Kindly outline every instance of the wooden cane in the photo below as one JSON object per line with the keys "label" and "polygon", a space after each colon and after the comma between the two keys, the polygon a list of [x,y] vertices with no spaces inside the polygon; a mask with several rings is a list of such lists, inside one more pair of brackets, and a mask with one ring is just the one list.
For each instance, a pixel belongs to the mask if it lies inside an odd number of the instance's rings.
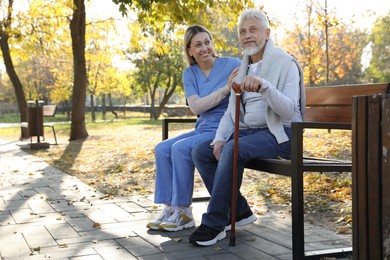
{"label": "wooden cane", "polygon": [[238,150],[239,128],[240,105],[241,95],[240,84],[233,82],[232,88],[235,92],[236,98],[235,115],[234,136],[234,143],[233,166],[233,173],[232,190],[232,194],[231,217],[231,224],[230,241],[229,246],[235,246],[235,229],[236,215],[237,193],[237,186],[238,164]]}

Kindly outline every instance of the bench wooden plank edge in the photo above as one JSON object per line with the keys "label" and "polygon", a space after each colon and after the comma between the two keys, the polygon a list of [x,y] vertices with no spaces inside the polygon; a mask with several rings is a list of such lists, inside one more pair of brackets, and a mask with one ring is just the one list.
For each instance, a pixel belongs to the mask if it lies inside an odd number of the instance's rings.
{"label": "bench wooden plank edge", "polygon": [[168,139],[169,125],[171,123],[196,123],[197,118],[165,118],[163,119],[162,120],[162,140],[164,140]]}

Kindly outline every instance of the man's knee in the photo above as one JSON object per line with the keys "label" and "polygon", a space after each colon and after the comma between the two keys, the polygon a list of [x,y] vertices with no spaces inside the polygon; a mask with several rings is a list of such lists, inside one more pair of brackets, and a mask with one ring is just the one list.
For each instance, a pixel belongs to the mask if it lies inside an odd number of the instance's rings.
{"label": "man's knee", "polygon": [[210,145],[211,141],[209,140],[205,140],[207,141],[203,141],[197,144],[192,148],[191,155],[194,162],[195,163],[202,160],[202,158],[212,155],[212,149]]}
{"label": "man's knee", "polygon": [[232,141],[228,141],[223,147],[223,148],[221,152],[221,158],[224,157],[232,158],[234,150],[234,142]]}

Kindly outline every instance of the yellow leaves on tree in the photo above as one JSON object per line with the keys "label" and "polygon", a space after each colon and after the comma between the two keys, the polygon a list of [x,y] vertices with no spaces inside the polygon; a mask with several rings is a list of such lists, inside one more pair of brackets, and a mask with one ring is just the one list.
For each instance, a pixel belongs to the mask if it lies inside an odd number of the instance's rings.
{"label": "yellow leaves on tree", "polygon": [[[287,35],[283,40],[281,44],[287,51],[295,56],[300,62],[304,69],[306,86],[323,85],[326,81],[327,61],[326,56],[326,49],[328,49],[329,58],[328,63],[329,81],[330,85],[341,84],[348,82],[358,82],[362,67],[361,60],[363,50],[367,43],[367,36],[361,31],[352,27],[334,15],[324,13],[320,6],[307,5],[303,16],[299,16],[302,20],[296,23],[291,31],[287,31]],[[328,41],[325,38],[325,25],[327,25]]]}

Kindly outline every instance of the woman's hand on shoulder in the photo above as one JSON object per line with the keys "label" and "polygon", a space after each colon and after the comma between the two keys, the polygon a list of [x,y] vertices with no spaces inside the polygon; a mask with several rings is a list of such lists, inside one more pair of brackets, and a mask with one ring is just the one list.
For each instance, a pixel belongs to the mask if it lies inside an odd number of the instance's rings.
{"label": "woman's hand on shoulder", "polygon": [[239,69],[239,67],[238,67],[236,68],[235,68],[229,76],[227,85],[228,85],[230,89],[232,86],[233,81],[236,76],[237,76]]}

